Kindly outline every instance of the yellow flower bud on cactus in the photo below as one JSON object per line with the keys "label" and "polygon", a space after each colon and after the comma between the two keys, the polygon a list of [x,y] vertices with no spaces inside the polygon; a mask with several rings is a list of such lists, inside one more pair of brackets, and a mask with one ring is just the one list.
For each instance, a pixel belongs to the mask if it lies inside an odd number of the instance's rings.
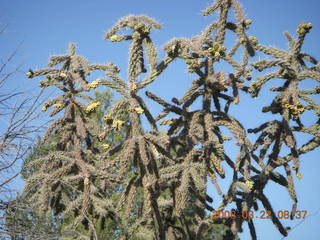
{"label": "yellow flower bud on cactus", "polygon": [[113,122],[112,127],[116,129],[116,130],[120,130],[123,125],[125,122],[126,121],[121,120],[117,120]]}
{"label": "yellow flower bud on cactus", "polygon": [[85,177],[84,181],[84,185],[89,185],[89,178],[87,177]]}
{"label": "yellow flower bud on cactus", "polygon": [[218,52],[215,52],[214,55],[216,57],[220,57],[222,55]]}
{"label": "yellow flower bud on cactus", "polygon": [[112,117],[108,114],[104,116],[104,120],[107,121],[112,120]]}
{"label": "yellow flower bud on cactus", "polygon": [[33,73],[30,71],[26,73],[26,77],[28,78],[32,78],[33,77]]}
{"label": "yellow flower bud on cactus", "polygon": [[256,37],[252,36],[251,36],[248,38],[252,44],[257,44],[258,43],[258,39]]}
{"label": "yellow flower bud on cactus", "polygon": [[139,114],[140,114],[144,113],[144,109],[138,107],[133,109],[138,113]]}
{"label": "yellow flower bud on cactus", "polygon": [[149,33],[151,28],[149,27],[151,26],[144,26],[142,29],[143,32],[145,33]]}
{"label": "yellow flower bud on cactus", "polygon": [[67,75],[66,74],[62,72],[62,73],[59,74],[60,77],[65,78]]}
{"label": "yellow flower bud on cactus", "polygon": [[256,82],[252,81],[250,83],[250,87],[255,87],[256,86]]}
{"label": "yellow flower bud on cactus", "polygon": [[250,180],[246,180],[246,184],[250,190],[253,188],[253,185]]}
{"label": "yellow flower bud on cactus", "polygon": [[216,43],[214,43],[213,48],[214,51],[218,51],[220,48],[220,44]]}
{"label": "yellow flower bud on cactus", "polygon": [[300,28],[298,28],[296,32],[299,34],[303,34],[304,33],[304,29]]}
{"label": "yellow flower bud on cactus", "polygon": [[297,172],[296,175],[299,180],[303,179],[302,178],[302,176],[300,172]]}
{"label": "yellow flower bud on cactus", "polygon": [[235,99],[234,97],[233,103],[237,105],[239,102],[239,98],[237,96]]}
{"label": "yellow flower bud on cactus", "polygon": [[305,110],[305,109],[306,108],[302,107],[298,109],[297,108],[298,114],[302,114]]}
{"label": "yellow flower bud on cactus", "polygon": [[303,23],[299,24],[299,25],[297,29],[297,33],[300,34],[304,34],[308,33],[311,28],[312,28],[312,24],[310,23]]}
{"label": "yellow flower bud on cactus", "polygon": [[242,42],[242,44],[246,42],[246,39],[243,37],[242,36],[239,40],[241,44]]}
{"label": "yellow flower bud on cactus", "polygon": [[214,52],[214,49],[211,47],[210,47],[206,50],[209,52]]}
{"label": "yellow flower bud on cactus", "polygon": [[47,106],[43,106],[41,110],[43,112],[45,112],[47,110]]}
{"label": "yellow flower bud on cactus", "polygon": [[93,89],[97,88],[98,84],[99,86],[99,82],[100,81],[96,80],[92,82],[87,85],[88,89]]}
{"label": "yellow flower bud on cactus", "polygon": [[134,83],[132,83],[131,88],[132,91],[136,91],[137,89],[137,85]]}
{"label": "yellow flower bud on cactus", "polygon": [[115,42],[119,41],[119,37],[115,35],[113,35],[110,37],[110,41]]}
{"label": "yellow flower bud on cactus", "polygon": [[243,22],[247,25],[253,24],[251,23],[254,22],[250,19],[248,19]]}
{"label": "yellow flower bud on cactus", "polygon": [[46,87],[46,82],[43,80],[41,80],[39,85],[40,87],[41,88]]}
{"label": "yellow flower bud on cactus", "polygon": [[133,31],[132,37],[135,39],[140,38],[140,33],[136,31],[134,33]]}
{"label": "yellow flower bud on cactus", "polygon": [[142,23],[140,23],[136,25],[135,26],[134,28],[135,30],[140,29],[144,27],[144,24]]}
{"label": "yellow flower bud on cactus", "polygon": [[107,150],[110,146],[109,144],[102,144],[103,149]]}
{"label": "yellow flower bud on cactus", "polygon": [[102,104],[99,102],[93,102],[95,103],[91,103],[91,104],[87,106],[86,111],[88,113],[95,111],[97,107],[98,107]]}

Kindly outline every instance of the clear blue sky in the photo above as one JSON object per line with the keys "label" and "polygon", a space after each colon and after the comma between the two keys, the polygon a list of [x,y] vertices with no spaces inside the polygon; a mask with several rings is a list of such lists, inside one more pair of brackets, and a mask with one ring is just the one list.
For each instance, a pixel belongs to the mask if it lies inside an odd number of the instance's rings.
{"label": "clear blue sky", "polygon": [[[0,12],[0,23],[10,23],[7,33],[0,37],[0,56],[7,56],[22,41],[15,64],[23,63],[24,73],[29,68],[42,68],[46,66],[49,56],[64,53],[69,42],[74,42],[78,45],[79,53],[84,56],[92,63],[104,63],[110,61],[116,63],[126,74],[127,54],[127,44],[116,44],[104,41],[103,35],[120,17],[130,14],[144,14],[152,17],[163,25],[163,30],[153,32],[153,38],[158,47],[160,58],[163,54],[161,46],[173,37],[191,37],[201,32],[207,24],[213,21],[214,16],[202,17],[200,13],[210,2],[209,0],[167,0],[157,1],[139,0],[131,1],[120,0],[116,1],[98,0],[34,0],[30,1],[14,0],[2,0]],[[288,45],[282,32],[287,31],[294,34],[298,24],[304,21],[313,23],[314,27],[305,42],[303,50],[320,59],[319,38],[320,34],[320,0],[242,0],[247,17],[254,20],[249,34],[256,36],[264,45],[271,45],[286,49]],[[310,215],[320,210],[320,188],[319,184],[320,150],[301,157],[301,170],[303,178],[300,182],[295,179],[299,201],[297,210],[307,210]],[[169,99],[180,96],[190,85],[193,76],[188,76],[180,61],[170,67],[157,82],[151,85],[150,89],[164,98]],[[239,119],[246,128],[251,128],[269,119],[274,119],[273,115],[261,113],[260,108],[270,103],[272,96],[265,87],[261,93],[264,97],[253,100],[246,96],[241,97],[241,104],[230,112]],[[293,230],[286,239],[292,240],[309,239],[319,239],[320,233],[320,212],[315,216],[308,218]],[[291,210],[291,201],[285,189],[280,188],[274,184],[269,184],[266,190],[275,210]],[[258,218],[255,222],[258,238],[262,240],[279,239],[283,238],[270,221]],[[28,88],[38,92],[38,80],[26,79],[22,73],[10,83],[10,88]],[[214,189],[210,186],[209,191],[214,197],[215,207],[221,202]],[[244,232],[240,235],[241,239],[250,239],[247,226],[244,226]],[[282,221],[285,225],[293,227],[301,221]],[[159,107],[147,100],[154,114],[159,111]],[[306,115],[304,121],[310,123],[314,121],[314,117]],[[221,187],[225,190],[230,178],[225,178]],[[308,139],[299,135],[300,146]],[[316,85],[308,81],[304,87],[309,88]],[[234,156],[236,152],[230,145],[230,156]]]}

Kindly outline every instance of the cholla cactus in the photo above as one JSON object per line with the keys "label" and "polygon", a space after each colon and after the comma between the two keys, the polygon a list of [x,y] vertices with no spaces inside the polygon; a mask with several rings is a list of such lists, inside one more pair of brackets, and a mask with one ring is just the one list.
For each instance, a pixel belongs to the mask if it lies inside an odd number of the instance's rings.
{"label": "cholla cactus", "polygon": [[[82,58],[75,55],[74,45],[70,45],[70,54],[52,58],[50,66],[65,62],[61,69],[48,69],[28,72],[26,77],[46,76],[47,80],[41,82],[41,87],[56,86],[65,93],[46,103],[42,110],[46,111],[49,107],[54,106],[52,116],[63,110],[65,114],[48,129],[47,137],[53,132],[62,133],[59,148],[60,156],[52,155],[38,160],[44,164],[42,170],[30,179],[27,189],[35,182],[45,183],[36,190],[45,195],[46,204],[62,188],[68,188],[63,181],[78,182],[77,197],[67,204],[68,195],[55,201],[64,203],[68,212],[77,210],[77,224],[85,218],[90,227],[89,236],[94,237],[89,208],[104,216],[114,207],[113,214],[117,216],[121,225],[119,233],[123,238],[152,239],[207,239],[210,224],[223,224],[227,228],[224,239],[235,239],[242,228],[243,223],[247,223],[253,239],[257,238],[253,219],[210,220],[205,210],[224,210],[234,203],[238,213],[258,208],[258,200],[271,214],[271,220],[285,237],[288,231],[278,219],[264,190],[268,182],[272,181],[286,188],[293,202],[291,219],[297,208],[297,199],[292,171],[296,171],[296,178],[301,178],[299,156],[320,146],[319,122],[305,128],[300,117],[307,111],[315,111],[319,116],[320,106],[310,97],[320,93],[319,87],[309,90],[299,90],[299,83],[308,78],[320,81],[319,63],[312,57],[300,51],[302,44],[312,25],[304,23],[298,26],[296,39],[286,32],[290,47],[289,51],[263,46],[257,38],[246,34],[253,20],[246,19],[238,0],[217,0],[202,13],[206,16],[218,11],[218,19],[205,28],[203,32],[191,38],[172,39],[164,47],[166,55],[162,61],[157,61],[157,51],[151,39],[151,29],[161,29],[157,22],[146,16],[130,16],[122,18],[106,33],[105,38],[113,42],[130,41],[128,75],[126,81],[119,76],[120,69],[112,63],[104,65],[90,65]],[[195,77],[190,88],[180,97],[173,97],[170,103],[150,91],[145,95],[162,106],[163,110],[154,118],[139,92],[155,80],[173,60],[185,61],[187,71]],[[266,82],[275,78],[284,79],[284,85],[270,89],[279,93],[273,100],[270,106],[264,107],[262,111],[280,115],[280,120],[270,121],[248,131],[236,118],[228,113],[230,107],[239,103],[241,91],[256,97]],[[117,91],[122,97],[104,117],[105,124],[103,132],[97,133],[89,128],[89,117],[99,106],[100,102],[95,102],[83,92],[105,86]],[[207,194],[207,179],[211,180],[223,200],[221,204],[212,208],[213,197]],[[107,189],[99,188],[100,179],[108,182],[109,189],[121,191],[121,197],[114,203],[106,194]],[[106,138],[125,128],[125,140],[117,146],[105,142]],[[225,150],[225,142],[232,139],[239,148],[237,158],[231,159]],[[92,70],[104,70],[107,76],[87,84],[85,76]],[[310,134],[314,137],[298,149],[294,131]],[[230,171],[234,174],[227,192],[223,193],[219,185],[219,178],[224,178]],[[275,72],[264,75],[249,83],[254,69],[261,71],[273,67],[280,68]],[[228,31],[236,33],[237,39],[235,45],[227,48],[225,39]],[[232,72],[216,71],[216,64],[222,60],[233,68]],[[257,52],[265,53],[269,58],[250,63],[250,58]],[[261,133],[253,145],[247,137],[247,133]],[[284,144],[290,149],[291,153],[281,158],[281,150]],[[100,150],[93,148],[92,138],[97,138],[101,144]],[[202,103],[201,107],[194,110],[189,109],[199,99]],[[147,131],[141,120],[142,116],[146,118],[151,130]],[[242,49],[242,59],[238,62],[233,56]],[[228,19],[232,9],[235,16],[235,23]],[[62,187],[51,191],[50,184],[56,184]],[[166,130],[158,131],[158,125],[167,125]],[[283,166],[286,177],[276,170]],[[227,129],[233,137],[225,136],[223,129]],[[78,98],[84,98],[89,105],[84,105]],[[129,31],[128,35],[119,35],[120,31]],[[193,220],[185,219],[191,211]],[[310,67],[304,61],[315,65]],[[128,115],[128,119],[123,118],[124,113]]]}
{"label": "cholla cactus", "polygon": [[[91,99],[83,94],[88,85],[85,77],[93,69],[98,69],[97,65],[89,65],[85,59],[79,56],[75,55],[75,44],[70,44],[68,55],[56,56],[51,57],[49,67],[55,66],[62,63],[61,69],[53,68],[32,71],[32,77],[38,76],[42,75],[46,77],[45,84],[47,87],[54,86],[62,90],[63,94],[46,102],[42,110],[46,110],[53,105],[54,108],[50,116],[63,112],[61,117],[55,120],[49,127],[43,139],[44,143],[52,137],[57,136],[57,143],[56,150],[31,162],[26,168],[30,168],[37,163],[38,169],[28,180],[25,190],[27,192],[28,200],[33,204],[37,203],[39,207],[45,211],[51,212],[52,209],[55,214],[59,214],[65,219],[75,215],[75,221],[68,227],[77,230],[79,224],[85,224],[89,230],[85,235],[91,237],[96,235],[94,226],[96,220],[94,217],[96,213],[105,218],[111,212],[113,207],[110,201],[105,201],[106,193],[101,190],[101,181],[110,182],[110,178],[104,174],[98,161],[91,160],[99,153],[97,149],[93,147],[93,141],[96,130],[95,125],[86,114],[95,110],[101,104],[97,102],[92,103],[87,106],[80,100],[81,98],[90,101]],[[103,147],[105,150],[106,146],[104,143]],[[80,233],[79,237],[84,233]]]}

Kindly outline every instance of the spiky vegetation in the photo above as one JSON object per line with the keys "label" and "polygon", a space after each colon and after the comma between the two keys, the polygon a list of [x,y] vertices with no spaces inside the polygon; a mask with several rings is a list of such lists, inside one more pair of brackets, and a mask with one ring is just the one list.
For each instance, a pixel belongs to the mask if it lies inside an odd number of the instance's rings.
{"label": "spiky vegetation", "polygon": [[[59,137],[55,150],[33,162],[39,165],[38,169],[28,180],[25,191],[30,193],[29,201],[38,202],[42,210],[60,214],[66,221],[71,215],[75,217],[68,228],[72,231],[62,239],[98,239],[95,227],[98,219],[117,218],[121,227],[118,239],[213,239],[212,225],[216,224],[225,225],[224,239],[235,239],[246,221],[253,239],[257,239],[253,219],[238,219],[227,221],[219,219],[211,220],[205,210],[212,211],[212,197],[207,194],[207,182],[208,176],[221,195],[218,179],[233,171],[233,178],[228,190],[222,196],[222,202],[215,210],[224,210],[233,202],[238,213],[257,208],[260,201],[265,209],[271,212],[271,220],[283,235],[287,236],[287,230],[278,219],[264,190],[268,182],[272,181],[281,185],[287,189],[293,201],[293,214],[297,207],[297,202],[292,171],[300,178],[299,165],[299,156],[320,146],[319,121],[308,127],[304,126],[300,116],[305,111],[313,111],[320,116],[320,107],[311,97],[320,93],[319,87],[309,90],[300,90],[299,85],[306,79],[320,80],[319,64],[313,57],[301,52],[302,43],[312,24],[299,24],[296,38],[287,33],[290,49],[284,50],[261,45],[255,37],[246,35],[252,21],[246,18],[237,0],[217,0],[202,13],[206,16],[218,11],[218,19],[207,27],[203,32],[190,39],[172,39],[165,46],[166,57],[161,61],[157,61],[157,51],[150,37],[151,29],[160,29],[160,24],[146,16],[129,16],[121,19],[104,36],[112,42],[130,41],[128,75],[125,81],[120,76],[118,67],[111,63],[104,65],[91,65],[82,57],[75,55],[75,46],[71,44],[68,55],[52,57],[48,69],[27,72],[27,77],[45,76],[46,80],[40,82],[42,87],[56,86],[63,94],[47,102],[42,109],[54,108],[50,115],[63,114],[48,129],[44,141],[53,133]],[[148,90],[145,95],[162,106],[164,110],[157,116],[152,116],[140,92],[160,75],[172,61],[179,59],[185,62],[188,72],[196,77],[191,86],[181,98],[173,97],[170,103]],[[284,85],[270,89],[279,93],[268,107],[264,107],[261,111],[280,115],[280,120],[269,121],[256,128],[247,130],[236,118],[228,113],[231,105],[240,103],[240,91],[256,97],[266,82],[276,78],[284,79]],[[86,92],[97,87],[111,88],[123,96],[104,117],[105,123],[104,130],[100,132],[90,117],[101,103],[93,101]],[[225,142],[232,139],[223,134],[222,128],[228,129],[239,149],[238,156],[233,160],[225,153]],[[117,144],[108,141],[108,137],[120,130],[126,127],[125,140]],[[93,70],[105,71],[107,77],[88,83],[85,77]],[[294,132],[300,132],[312,135],[312,139],[298,148]],[[251,80],[253,69],[262,70],[277,67],[276,72],[266,74],[247,84]],[[233,71],[227,74],[216,70],[216,64],[221,61],[232,66]],[[233,47],[225,48],[225,38],[229,32],[235,33],[237,40]],[[250,63],[250,59],[257,51],[267,55],[268,59]],[[254,144],[249,141],[247,133],[261,133]],[[120,199],[113,199],[109,192],[116,189],[122,193]],[[291,154],[280,157],[283,144],[290,148]],[[141,124],[141,115],[150,123],[150,132]],[[192,111],[188,108],[200,99],[201,107]],[[159,125],[169,125],[166,131],[158,130]],[[228,21],[233,10],[236,22]],[[282,167],[288,175],[284,176],[277,171]],[[241,62],[235,59],[235,54],[242,54]],[[124,114],[128,114],[128,121],[123,118]],[[119,35],[127,30],[128,35]],[[99,141],[98,145],[93,144],[95,139]],[[81,99],[88,101],[86,106]],[[223,166],[229,167],[227,172]]]}

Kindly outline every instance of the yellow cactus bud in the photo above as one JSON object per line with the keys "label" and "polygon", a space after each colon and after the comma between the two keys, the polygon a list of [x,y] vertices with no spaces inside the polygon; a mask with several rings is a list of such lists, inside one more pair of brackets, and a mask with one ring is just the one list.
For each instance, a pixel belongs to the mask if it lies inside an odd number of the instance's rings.
{"label": "yellow cactus bud", "polygon": [[144,27],[144,24],[143,23],[139,23],[135,25],[134,28],[135,30],[140,29]]}
{"label": "yellow cactus bud", "polygon": [[84,181],[84,185],[89,185],[89,178],[87,177],[85,177]]}
{"label": "yellow cactus bud", "polygon": [[297,172],[296,175],[299,180],[303,179],[302,178],[302,176],[300,172]]}
{"label": "yellow cactus bud", "polygon": [[134,38],[135,39],[140,38],[140,33],[136,31],[134,33],[133,31],[132,38]]}
{"label": "yellow cactus bud", "polygon": [[211,47],[210,46],[207,50],[207,51],[212,52],[214,52],[214,49]]}
{"label": "yellow cactus bud", "polygon": [[107,150],[110,146],[109,144],[102,144],[103,149]]}
{"label": "yellow cactus bud", "polygon": [[43,106],[41,110],[43,112],[45,112],[47,110],[47,106]]}
{"label": "yellow cactus bud", "polygon": [[250,180],[246,180],[246,184],[250,190],[253,188],[253,185]]}
{"label": "yellow cactus bud", "polygon": [[242,44],[246,42],[246,39],[243,37],[242,36],[239,40],[241,44],[242,42]]}
{"label": "yellow cactus bud", "polygon": [[254,22],[250,19],[248,19],[243,22],[247,25],[253,24],[251,23]]}
{"label": "yellow cactus bud", "polygon": [[112,119],[112,117],[108,114],[107,113],[104,117],[104,120],[107,121]]}
{"label": "yellow cactus bud", "polygon": [[92,82],[87,85],[88,89],[93,89],[97,88],[97,87],[99,84],[99,80],[96,80]]}
{"label": "yellow cactus bud", "polygon": [[115,42],[119,41],[119,36],[113,35],[110,37],[110,41]]}
{"label": "yellow cactus bud", "polygon": [[62,73],[59,74],[60,77],[65,78],[67,75],[66,74],[62,72]]}
{"label": "yellow cactus bud", "polygon": [[250,87],[255,87],[257,85],[256,82],[252,81],[250,83]]}
{"label": "yellow cactus bud", "polygon": [[233,103],[237,105],[239,102],[239,98],[237,96],[235,99],[234,97]]}
{"label": "yellow cactus bud", "polygon": [[137,85],[134,83],[132,83],[131,88],[132,91],[136,91],[137,89]]}
{"label": "yellow cactus bud", "polygon": [[216,43],[213,45],[213,50],[216,51],[218,51],[220,48],[220,44]]}
{"label": "yellow cactus bud", "polygon": [[144,109],[138,107],[133,109],[138,113],[139,114],[140,114],[144,113]]}
{"label": "yellow cactus bud", "polygon": [[116,129],[116,130],[120,130],[123,125],[125,122],[126,121],[121,120],[117,120],[113,122],[112,127]]}
{"label": "yellow cactus bud", "polygon": [[43,80],[41,80],[39,85],[40,87],[41,88],[46,87],[46,82]]}
{"label": "yellow cactus bud", "polygon": [[151,26],[144,26],[142,29],[143,32],[145,33],[149,33],[151,28],[149,27]]}
{"label": "yellow cactus bud", "polygon": [[92,103],[91,104],[87,106],[86,111],[88,113],[95,111],[97,107],[98,107],[102,104],[99,102],[100,101]]}
{"label": "yellow cactus bud", "polygon": [[298,34],[303,34],[305,30],[301,28],[298,28],[297,31]]}
{"label": "yellow cactus bud", "polygon": [[215,52],[214,55],[216,57],[220,57],[222,55],[218,52]]}
{"label": "yellow cactus bud", "polygon": [[252,36],[251,36],[248,38],[252,44],[257,44],[258,43],[258,39],[256,37]]}
{"label": "yellow cactus bud", "polygon": [[33,73],[30,71],[26,73],[26,77],[28,78],[32,78],[33,77]]}
{"label": "yellow cactus bud", "polygon": [[299,24],[299,25],[297,29],[297,33],[300,34],[304,34],[308,33],[311,28],[312,28],[312,24],[310,23],[303,23]]}

